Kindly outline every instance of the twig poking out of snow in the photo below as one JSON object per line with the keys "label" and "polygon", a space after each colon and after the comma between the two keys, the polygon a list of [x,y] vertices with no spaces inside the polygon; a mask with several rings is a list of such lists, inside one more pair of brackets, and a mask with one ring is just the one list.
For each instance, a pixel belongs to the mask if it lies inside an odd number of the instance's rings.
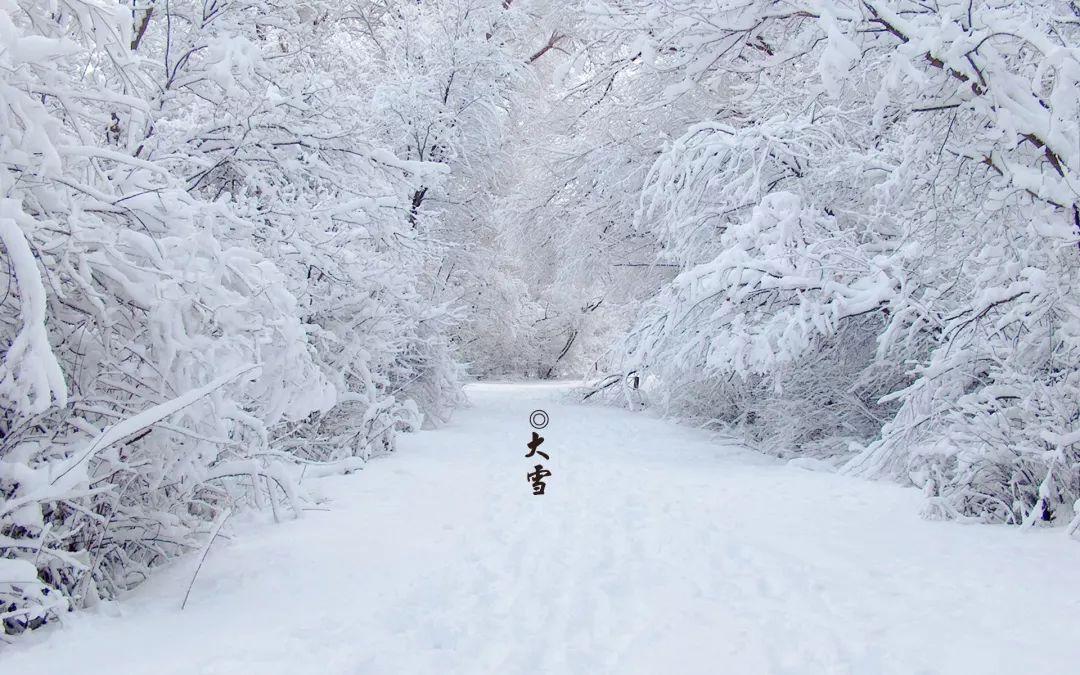
{"label": "twig poking out of snow", "polygon": [[197,577],[214,542],[226,520],[232,515],[231,509],[225,509],[219,516],[214,523],[207,541],[201,552],[186,591],[180,607],[181,610],[185,609],[188,600]]}

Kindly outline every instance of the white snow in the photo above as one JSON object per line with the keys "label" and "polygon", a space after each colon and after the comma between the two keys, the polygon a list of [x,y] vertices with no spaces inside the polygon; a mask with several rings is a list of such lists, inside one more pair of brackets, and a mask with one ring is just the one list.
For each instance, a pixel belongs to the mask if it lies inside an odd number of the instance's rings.
{"label": "white snow", "polygon": [[[22,675],[174,674],[575,673],[970,673],[1068,672],[1080,661],[1075,619],[1080,608],[1080,549],[1059,532],[924,521],[917,516],[922,496],[915,490],[798,468],[730,446],[715,436],[640,414],[570,403],[564,385],[481,384],[468,389],[472,403],[446,429],[403,437],[400,452],[373,461],[357,474],[308,482],[328,497],[327,510],[309,510],[301,521],[238,528],[236,515],[209,552],[184,611],[178,610],[198,556],[182,559],[123,600],[65,617],[64,627],[35,632],[0,655],[0,672]],[[541,450],[551,455],[547,495],[533,496],[525,475],[535,460],[526,458],[530,411],[538,407],[551,415]]]}

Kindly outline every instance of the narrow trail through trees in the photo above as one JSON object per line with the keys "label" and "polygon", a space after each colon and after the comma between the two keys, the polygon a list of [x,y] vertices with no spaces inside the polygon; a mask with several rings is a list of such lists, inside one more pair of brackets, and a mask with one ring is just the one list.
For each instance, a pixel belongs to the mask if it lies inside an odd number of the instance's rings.
{"label": "narrow trail through trees", "polygon": [[[66,626],[30,637],[4,654],[4,672],[26,675],[62,673],[261,674],[458,673],[951,673],[1062,672],[1080,659],[1072,617],[1080,610],[1080,551],[1059,532],[923,521],[917,516],[921,497],[915,490],[807,470],[727,445],[720,438],[643,415],[573,403],[565,385],[480,384],[468,388],[471,404],[445,429],[405,437],[401,452],[372,461],[358,474],[307,482],[327,499],[300,520],[249,528],[230,523],[205,560],[184,611],[179,609],[198,555],[181,559],[123,601],[65,617]],[[535,497],[525,476],[535,460],[525,458],[535,408],[550,414],[542,449],[550,455],[547,494]]]}

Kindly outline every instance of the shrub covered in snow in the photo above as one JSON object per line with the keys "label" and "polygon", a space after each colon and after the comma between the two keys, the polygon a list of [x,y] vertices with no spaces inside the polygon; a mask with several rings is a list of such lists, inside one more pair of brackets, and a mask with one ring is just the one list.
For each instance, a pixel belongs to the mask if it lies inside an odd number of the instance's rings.
{"label": "shrub covered in snow", "polygon": [[[0,249],[5,281],[0,302],[0,617],[8,635],[39,626],[63,611],[113,596],[145,579],[151,568],[198,544],[222,511],[242,503],[297,508],[299,475],[313,464],[347,467],[372,454],[393,449],[396,433],[445,419],[461,398],[451,336],[462,317],[442,271],[450,244],[439,236],[441,213],[424,209],[414,196],[459,178],[445,156],[409,156],[385,131],[400,125],[395,112],[423,93],[378,42],[402,17],[388,5],[248,0],[117,3],[113,0],[8,0],[0,3]],[[498,93],[513,73],[493,68],[477,74],[463,65],[454,81]],[[498,129],[456,138],[458,157],[490,149]],[[446,18],[464,20],[454,5],[436,6],[414,20],[445,28]],[[489,40],[488,62],[511,58],[504,42]],[[444,83],[430,82],[427,97],[443,96]],[[483,37],[491,16],[470,29]],[[387,89],[382,99],[372,94],[372,81]],[[408,56],[408,41],[394,45]]]}
{"label": "shrub covered in snow", "polygon": [[678,272],[671,282],[662,284],[624,341],[622,368],[642,371],[652,399],[676,413],[741,427],[756,443],[776,452],[826,455],[848,472],[912,481],[928,494],[927,515],[1012,523],[1068,522],[1080,492],[1080,231],[1080,30],[1075,5],[1057,2],[989,3],[815,0],[794,3],[619,0],[585,9],[591,28],[584,52],[618,75],[626,91],[655,93],[639,110],[622,110],[617,94],[606,114],[628,116],[636,125],[652,124],[654,110],[667,111],[671,137],[644,182],[633,230],[654,238],[657,260]]}

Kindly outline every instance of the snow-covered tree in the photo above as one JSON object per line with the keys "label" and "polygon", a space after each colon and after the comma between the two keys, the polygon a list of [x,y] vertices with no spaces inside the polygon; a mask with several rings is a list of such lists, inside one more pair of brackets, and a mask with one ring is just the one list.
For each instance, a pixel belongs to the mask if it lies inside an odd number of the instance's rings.
{"label": "snow-covered tree", "polygon": [[[39,624],[60,607],[87,603],[143,578],[148,567],[195,543],[197,530],[229,497],[236,473],[267,482],[279,480],[272,460],[252,460],[266,449],[266,429],[329,405],[332,391],[319,369],[282,272],[258,252],[225,244],[212,234],[236,217],[221,205],[197,200],[169,169],[127,146],[140,138],[133,128],[151,124],[155,114],[145,97],[150,84],[131,52],[129,14],[112,3],[71,1],[50,7],[28,1],[3,10],[4,114],[3,240],[8,282],[3,304],[3,440],[0,449],[0,533],[4,557],[33,561],[37,571],[33,582],[3,585],[5,627],[10,633]],[[284,385],[280,372],[290,372],[306,387]]]}
{"label": "snow-covered tree", "polygon": [[657,257],[680,273],[655,296],[626,340],[625,369],[641,369],[651,376],[653,394],[680,412],[741,426],[774,451],[825,453],[853,472],[913,480],[931,496],[930,513],[1018,523],[1067,519],[1080,492],[1077,395],[1080,300],[1074,283],[1080,268],[1078,193],[1078,22],[1068,3],[993,4],[888,2],[718,3],[674,0],[656,3],[613,2],[594,9],[595,40],[624,46],[611,63],[639,62],[638,75],[664,84],[653,105],[687,105],[686,99],[713,101],[712,112],[668,142],[646,181],[635,226],[658,237]]}
{"label": "snow-covered tree", "polygon": [[6,633],[38,626],[65,608],[84,605],[140,582],[152,567],[200,543],[210,524],[240,502],[297,505],[300,464],[340,462],[393,448],[395,433],[444,416],[460,397],[448,330],[455,312],[428,296],[427,270],[434,248],[410,227],[410,199],[419,184],[437,185],[448,170],[444,165],[399,158],[365,135],[357,110],[376,110],[370,100],[350,94],[349,77],[367,74],[367,62],[341,62],[340,52],[357,39],[353,17],[333,3],[190,1],[121,5],[103,0],[22,1],[0,8],[2,100],[2,250],[7,280],[0,317],[4,349],[0,386],[3,415],[0,448],[0,555],[7,573],[0,582],[0,602]]}

